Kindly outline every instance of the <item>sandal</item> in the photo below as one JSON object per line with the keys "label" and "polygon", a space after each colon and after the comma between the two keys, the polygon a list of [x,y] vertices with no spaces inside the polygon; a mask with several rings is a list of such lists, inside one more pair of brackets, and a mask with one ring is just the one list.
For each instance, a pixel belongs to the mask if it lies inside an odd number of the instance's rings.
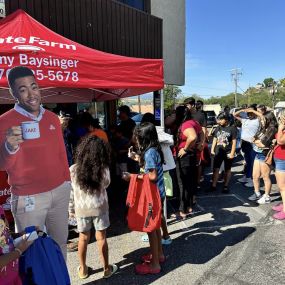
{"label": "sandal", "polygon": [[118,266],[114,264],[110,264],[112,265],[109,265],[109,270],[104,271],[103,278],[107,279],[108,278],[109,278],[118,270]]}
{"label": "sandal", "polygon": [[136,274],[142,275],[151,274],[159,274],[161,271],[160,267],[159,269],[154,269],[150,267],[150,264],[146,263],[142,263],[144,264],[139,264],[135,266],[135,270]]}
{"label": "sandal", "polygon": [[74,252],[78,250],[78,242],[69,242],[67,245],[67,251],[70,252]]}
{"label": "sandal", "polygon": [[187,214],[183,212],[180,211],[179,215],[182,219],[186,219],[187,218]]}
{"label": "sandal", "polygon": [[77,269],[77,273],[79,278],[81,279],[85,279],[89,277],[89,272],[91,268],[89,267],[87,267],[87,273],[85,275],[81,275],[80,270],[80,266],[78,266]]}
{"label": "sandal", "polygon": [[[142,257],[141,255],[141,260],[145,263],[150,263],[152,258],[152,257],[151,253],[150,253],[143,255]],[[166,257],[164,256],[159,258],[159,263],[164,263],[166,261]]]}

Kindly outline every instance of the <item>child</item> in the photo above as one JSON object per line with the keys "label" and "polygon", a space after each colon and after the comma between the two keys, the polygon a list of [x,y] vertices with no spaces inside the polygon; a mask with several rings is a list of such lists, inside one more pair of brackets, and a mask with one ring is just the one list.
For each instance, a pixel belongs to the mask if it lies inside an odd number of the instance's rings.
{"label": "child", "polygon": [[80,264],[78,268],[78,277],[83,280],[89,276],[89,268],[86,264],[86,260],[87,246],[90,239],[90,232],[93,223],[95,228],[97,244],[103,265],[104,273],[102,278],[110,278],[119,268],[115,265],[109,265],[108,258],[108,246],[106,236],[106,230],[110,224],[109,220],[108,199],[106,189],[110,183],[110,174],[109,170],[110,154],[108,147],[101,139],[91,135],[84,138],[78,147],[76,153],[75,164],[70,167],[72,185],[72,189],[69,210],[70,217],[76,216],[77,226],[79,234],[78,253]]}
{"label": "child", "polygon": [[[142,123],[141,125],[137,126],[134,131],[134,138],[140,152],[140,157],[139,162],[141,167],[145,173],[148,173],[150,181],[157,184],[160,195],[162,202],[162,206],[165,198],[165,190],[163,176],[163,169],[162,164],[164,160],[163,154],[160,145],[158,138],[157,132],[155,126],[151,123]],[[165,261],[165,257],[163,253],[161,241],[161,233],[160,229],[158,229],[148,234],[150,246],[150,253],[142,256],[142,260],[144,263],[137,265],[135,269],[137,274],[158,274],[161,270],[160,263],[163,263]],[[123,178],[126,180],[130,180],[130,174],[125,172]],[[138,175],[138,179],[143,179],[143,174]]]}
{"label": "child", "polygon": [[225,173],[223,193],[229,193],[228,184],[230,180],[232,163],[235,154],[236,146],[236,140],[237,134],[236,127],[230,125],[230,118],[225,112],[221,112],[218,116],[217,120],[219,125],[216,129],[213,136],[213,141],[211,150],[211,154],[214,156],[213,175],[213,181],[211,186],[210,191],[215,191],[219,175],[219,169],[223,161],[224,163]]}
{"label": "child", "polygon": [[32,243],[32,241],[28,241],[24,238],[15,248],[13,242],[5,216],[3,208],[0,205],[0,284],[3,285],[7,284],[8,285],[21,285],[22,283],[19,275],[18,268],[18,260],[21,255]]}

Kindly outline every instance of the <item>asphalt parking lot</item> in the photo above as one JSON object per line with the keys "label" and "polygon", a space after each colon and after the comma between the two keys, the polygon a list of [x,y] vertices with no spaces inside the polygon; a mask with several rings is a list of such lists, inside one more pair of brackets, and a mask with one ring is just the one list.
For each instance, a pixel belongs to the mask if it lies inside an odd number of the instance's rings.
{"label": "asphalt parking lot", "polygon": [[[124,213],[115,206],[115,210],[111,211],[111,226],[108,232],[108,238],[110,257],[110,262],[115,263],[121,268],[112,278],[106,280],[102,278],[102,270],[98,255],[95,241],[89,244],[88,251],[88,266],[93,268],[91,276],[84,280],[79,280],[76,271],[78,261],[76,252],[68,253],[68,267],[73,284],[127,284],[132,285],[155,284],[184,284],[230,284],[285,284],[285,228],[283,222],[273,220],[271,206],[281,200],[274,182],[272,192],[273,203],[265,205],[258,205],[250,202],[246,198],[252,194],[253,189],[247,188],[235,180],[241,176],[240,172],[242,167],[240,162],[236,162],[233,168],[233,176],[231,184],[231,193],[222,195],[219,190],[214,194],[206,194],[203,190],[206,186],[210,178],[210,174],[206,175],[204,184],[199,194],[195,211],[185,220],[168,219],[170,236],[173,240],[172,244],[164,247],[167,259],[159,275],[139,276],[134,273],[134,265],[138,262],[141,255],[147,252],[148,243],[141,241],[142,234],[137,232],[129,232],[123,219]],[[171,206],[169,202],[168,212],[171,212]]]}

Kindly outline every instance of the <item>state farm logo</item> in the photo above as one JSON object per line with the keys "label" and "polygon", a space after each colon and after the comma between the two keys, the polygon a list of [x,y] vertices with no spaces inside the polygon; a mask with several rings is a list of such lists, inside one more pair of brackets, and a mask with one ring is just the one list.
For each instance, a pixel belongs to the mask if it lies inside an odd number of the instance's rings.
{"label": "state farm logo", "polygon": [[45,49],[40,47],[29,45],[20,45],[19,46],[15,46],[11,49],[23,50],[30,51],[45,51]]}
{"label": "state farm logo", "polygon": [[[10,194],[11,196],[11,190],[9,189],[2,189],[4,190],[0,190],[0,204],[3,203],[2,206],[4,210],[11,210],[11,199]],[[6,201],[4,200],[3,199],[3,198],[7,200]]]}
{"label": "state farm logo", "polygon": [[45,40],[38,37],[32,36],[28,38],[22,37],[17,37],[9,36],[5,38],[0,38],[0,45],[3,44],[20,44],[15,46],[14,45],[13,49],[17,49],[24,50],[22,49],[29,50],[37,51],[42,50],[46,50],[42,47],[51,47],[70,50],[76,50],[76,46],[74,44],[62,43],[51,41]]}

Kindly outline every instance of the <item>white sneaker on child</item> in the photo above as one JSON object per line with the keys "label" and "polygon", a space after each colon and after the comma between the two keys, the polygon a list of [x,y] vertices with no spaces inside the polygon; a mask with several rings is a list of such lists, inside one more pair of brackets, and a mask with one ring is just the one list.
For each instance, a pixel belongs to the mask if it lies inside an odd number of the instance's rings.
{"label": "white sneaker on child", "polygon": [[259,195],[254,192],[254,194],[249,197],[248,196],[248,200],[252,201],[256,201],[260,199],[261,198],[261,194],[259,194]]}
{"label": "white sneaker on child", "polygon": [[258,201],[257,199],[257,203],[259,204],[267,204],[271,202],[271,199],[269,195],[265,194],[263,195],[262,196]]}

